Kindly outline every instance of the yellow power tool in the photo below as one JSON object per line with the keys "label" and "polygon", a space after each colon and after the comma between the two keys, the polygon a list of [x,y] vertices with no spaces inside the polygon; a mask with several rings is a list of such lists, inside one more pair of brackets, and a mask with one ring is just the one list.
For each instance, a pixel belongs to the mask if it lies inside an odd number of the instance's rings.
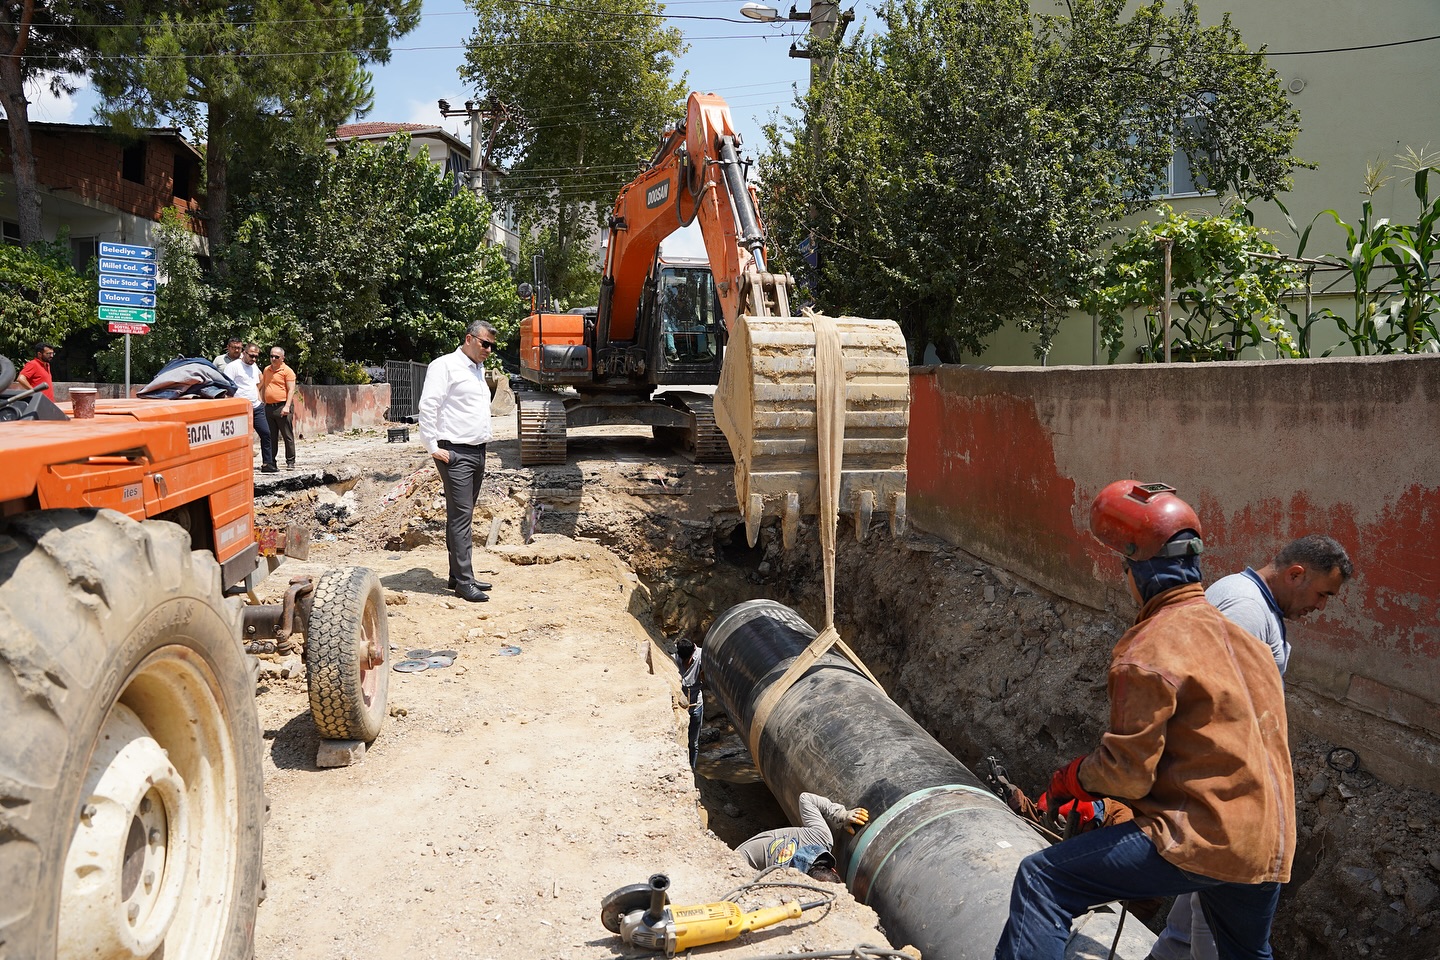
{"label": "yellow power tool", "polygon": [[632,884],[614,891],[602,901],[601,920],[606,929],[621,936],[625,943],[641,948],[664,952],[668,958],[693,947],[732,940],[744,933],[801,916],[803,911],[828,904],[828,899],[803,904],[797,900],[745,913],[735,902],[721,901],[698,905],[672,906],[668,900],[669,877],[657,873],[645,884]]}

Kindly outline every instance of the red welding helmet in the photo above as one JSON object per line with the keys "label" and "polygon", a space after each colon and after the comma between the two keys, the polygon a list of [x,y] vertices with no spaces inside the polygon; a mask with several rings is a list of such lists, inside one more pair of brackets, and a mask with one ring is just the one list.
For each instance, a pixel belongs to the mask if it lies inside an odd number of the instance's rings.
{"label": "red welding helmet", "polygon": [[[1201,526],[1195,511],[1175,494],[1174,488],[1162,483],[1145,483],[1123,479],[1107,485],[1094,500],[1091,509],[1091,530],[1094,536],[1105,545],[1130,560],[1140,561],[1162,556],[1178,556],[1202,553]],[[1168,544],[1171,538],[1185,530],[1193,530],[1197,536],[1189,540]]]}

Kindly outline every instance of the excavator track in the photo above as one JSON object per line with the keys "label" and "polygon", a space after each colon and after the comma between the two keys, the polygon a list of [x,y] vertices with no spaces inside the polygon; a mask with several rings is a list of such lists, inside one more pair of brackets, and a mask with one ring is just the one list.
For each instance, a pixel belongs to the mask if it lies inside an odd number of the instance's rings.
{"label": "excavator track", "polygon": [[685,443],[686,453],[697,463],[731,463],[734,459],[727,439],[717,424],[713,398],[705,394],[684,392],[667,395],[673,404],[691,415],[692,425]]}
{"label": "excavator track", "polygon": [[[801,516],[818,513],[819,494],[814,325],[810,318],[741,316],[732,327],[715,403],[716,417],[735,457],[735,490],[750,542],[755,544],[763,517],[780,516],[785,543],[792,542]],[[909,363],[904,339],[895,321],[842,317],[834,319],[840,336],[845,380],[845,422],[839,512],[853,516],[857,538],[865,538],[874,512],[890,513],[892,534],[902,533],[905,523],[906,460],[909,402]]]}
{"label": "excavator track", "polygon": [[517,428],[520,445],[520,461],[522,465],[565,464],[567,455],[567,412],[562,398],[551,394],[535,393],[522,393],[517,395]]}

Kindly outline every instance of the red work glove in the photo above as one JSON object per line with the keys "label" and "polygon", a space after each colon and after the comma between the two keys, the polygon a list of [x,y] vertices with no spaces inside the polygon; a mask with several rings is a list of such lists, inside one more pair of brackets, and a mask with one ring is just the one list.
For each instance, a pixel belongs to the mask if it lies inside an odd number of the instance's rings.
{"label": "red work glove", "polygon": [[1048,791],[1049,797],[1057,801],[1062,801],[1072,798],[1082,801],[1093,801],[1097,798],[1084,789],[1079,780],[1079,769],[1086,756],[1083,755],[1074,759],[1065,767],[1058,770],[1053,774]]}
{"label": "red work glove", "polygon": [[[1078,811],[1077,827],[1084,827],[1096,819],[1095,801],[1088,801],[1071,800],[1060,804],[1058,816],[1067,820],[1072,811]],[[1042,793],[1038,799],[1036,805],[1041,811],[1050,814],[1049,793]]]}

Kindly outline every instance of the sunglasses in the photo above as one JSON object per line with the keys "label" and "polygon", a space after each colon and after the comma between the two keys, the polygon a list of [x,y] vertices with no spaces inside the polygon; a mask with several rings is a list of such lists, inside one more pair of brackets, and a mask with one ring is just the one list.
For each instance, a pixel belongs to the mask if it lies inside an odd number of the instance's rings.
{"label": "sunglasses", "polygon": [[270,356],[271,359],[283,359],[283,354],[276,353],[272,353]]}
{"label": "sunglasses", "polygon": [[495,341],[482,339],[478,337],[473,337],[477,342],[488,350],[492,351],[496,349],[499,344]]}

